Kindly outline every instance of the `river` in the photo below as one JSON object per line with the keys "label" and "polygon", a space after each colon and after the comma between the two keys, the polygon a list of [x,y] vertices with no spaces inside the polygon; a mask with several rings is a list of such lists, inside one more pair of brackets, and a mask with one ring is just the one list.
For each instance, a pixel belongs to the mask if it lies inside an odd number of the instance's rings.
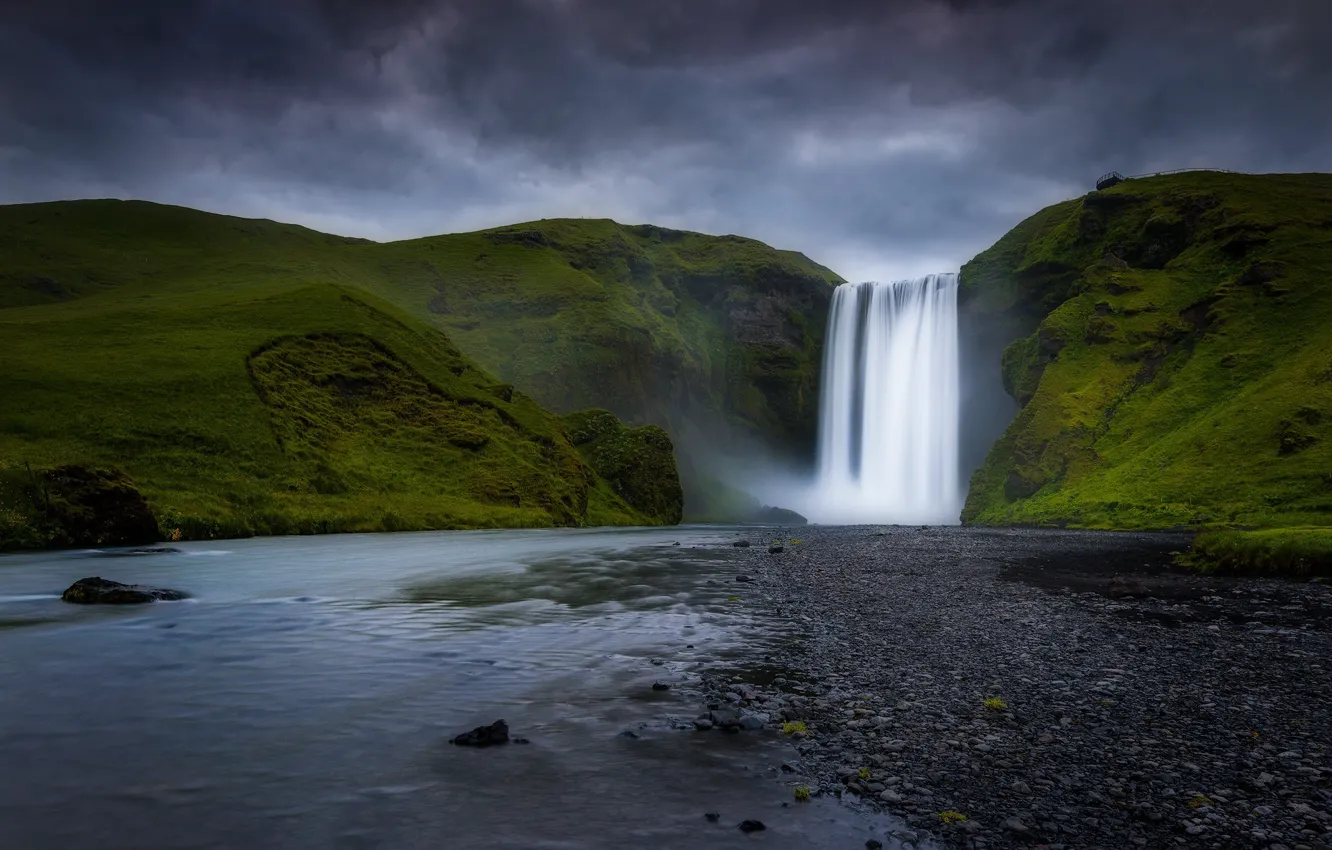
{"label": "river", "polygon": [[[893,848],[895,821],[829,797],[796,804],[780,765],[796,753],[775,729],[735,734],[693,731],[690,722],[701,710],[697,676],[706,671],[741,682],[775,675],[762,661],[792,635],[787,624],[764,615],[736,582],[731,543],[742,531],[710,525],[664,529],[537,530],[268,538],[175,544],[179,552],[149,555],[91,551],[0,556],[0,814],[6,850],[30,848],[546,848],[863,848],[872,837]],[[88,575],[184,590],[189,601],[120,607],[69,605],[57,597],[72,581]],[[530,743],[478,749],[451,746],[451,736],[501,717]],[[742,819],[760,819],[768,829],[747,835],[736,827]],[[748,528],[757,543],[770,532]]]}

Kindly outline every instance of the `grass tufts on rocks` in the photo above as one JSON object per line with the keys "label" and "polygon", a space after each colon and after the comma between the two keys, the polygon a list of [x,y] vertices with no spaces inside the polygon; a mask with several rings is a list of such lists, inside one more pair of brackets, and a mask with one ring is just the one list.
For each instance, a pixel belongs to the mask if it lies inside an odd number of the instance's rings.
{"label": "grass tufts on rocks", "polygon": [[1199,534],[1193,542],[1192,551],[1183,557],[1183,561],[1206,572],[1252,574],[1276,573],[1300,576],[1332,576],[1332,527],[1300,527],[1241,531],[1237,530],[1210,531]]}

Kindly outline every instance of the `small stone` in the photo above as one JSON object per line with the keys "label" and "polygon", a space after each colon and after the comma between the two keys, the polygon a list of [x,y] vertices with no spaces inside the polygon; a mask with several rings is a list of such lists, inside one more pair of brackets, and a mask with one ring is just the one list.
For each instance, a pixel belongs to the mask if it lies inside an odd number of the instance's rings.
{"label": "small stone", "polygon": [[764,721],[755,715],[746,715],[740,719],[740,727],[745,730],[750,731],[757,731],[762,729],[764,725]]}
{"label": "small stone", "polygon": [[479,726],[469,732],[460,734],[451,740],[454,745],[463,746],[484,747],[509,742],[509,732],[507,723],[501,718],[488,726]]}
{"label": "small stone", "polygon": [[711,713],[711,719],[714,725],[724,730],[738,730],[741,725],[740,718],[738,714],[732,711],[716,711]]}
{"label": "small stone", "polygon": [[1004,829],[1019,835],[1026,835],[1031,831],[1018,817],[1010,817],[1004,821],[1003,825]]}
{"label": "small stone", "polygon": [[714,823],[718,822],[720,818],[720,814],[715,812],[707,812],[704,816],[708,821]]}
{"label": "small stone", "polygon": [[781,553],[784,551],[784,547],[780,544],[773,544],[768,547],[768,553],[773,554]]}
{"label": "small stone", "polygon": [[743,821],[739,824],[739,828],[742,832],[749,833],[766,830],[766,826],[762,822],[757,820],[748,819]]}
{"label": "small stone", "polygon": [[670,689],[670,685],[663,682],[657,681],[652,684],[652,690],[657,691],[665,691]]}
{"label": "small stone", "polygon": [[700,731],[706,731],[712,729],[714,725],[712,720],[709,718],[701,717],[695,719],[693,722],[695,728]]}
{"label": "small stone", "polygon": [[1031,788],[1025,781],[1018,780],[1013,783],[1012,788],[1013,791],[1020,794],[1026,795],[1031,793]]}
{"label": "small stone", "polygon": [[750,541],[746,539],[743,539],[732,542],[732,547],[743,548],[749,548],[751,545]]}
{"label": "small stone", "polygon": [[750,576],[742,574],[737,576],[735,580],[736,582],[745,583],[752,582],[754,579]]}
{"label": "small stone", "polygon": [[874,839],[870,839],[866,841],[865,846],[866,850],[883,850],[884,845],[881,841]]}
{"label": "small stone", "polygon": [[882,791],[879,795],[880,799],[891,804],[898,804],[902,802],[903,798],[900,794],[890,789]]}
{"label": "small stone", "polygon": [[1116,575],[1111,578],[1106,587],[1107,595],[1113,598],[1141,598],[1149,595],[1149,590],[1141,581],[1127,576]]}

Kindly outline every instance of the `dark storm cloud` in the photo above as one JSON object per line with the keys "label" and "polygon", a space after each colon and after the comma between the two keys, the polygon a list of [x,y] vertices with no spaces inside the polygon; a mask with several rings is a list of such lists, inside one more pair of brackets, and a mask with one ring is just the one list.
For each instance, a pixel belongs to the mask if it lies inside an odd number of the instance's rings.
{"label": "dark storm cloud", "polygon": [[1142,171],[1202,164],[1248,170],[1332,169],[1331,64],[1332,5],[1315,0],[1079,0],[908,0],[904,2],[769,0],[515,0],[356,2],[349,0],[183,0],[134,3],[47,0],[7,4],[0,12],[0,202],[93,195],[140,196],[384,237],[484,226],[540,216],[601,215],[754,236],[805,251],[849,275],[908,273],[960,262],[1045,203],[1079,193],[1103,170]]}

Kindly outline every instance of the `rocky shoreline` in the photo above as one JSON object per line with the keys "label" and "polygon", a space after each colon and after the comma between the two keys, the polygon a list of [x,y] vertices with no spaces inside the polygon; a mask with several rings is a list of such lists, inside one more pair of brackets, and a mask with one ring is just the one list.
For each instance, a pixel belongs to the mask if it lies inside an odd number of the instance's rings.
{"label": "rocky shoreline", "polygon": [[[790,671],[761,686],[705,682],[708,705],[730,724],[754,715],[794,739],[801,759],[781,766],[795,792],[859,796],[864,804],[902,816],[910,827],[891,837],[907,846],[931,838],[944,846],[966,848],[1085,848],[1182,847],[1329,850],[1332,836],[1332,586],[1314,582],[1204,577],[1171,567],[1171,552],[1187,545],[1182,536],[1019,530],[810,527],[753,538],[754,546],[733,549],[745,603],[764,606],[803,635],[773,661]],[[785,551],[768,550],[780,537]]]}

